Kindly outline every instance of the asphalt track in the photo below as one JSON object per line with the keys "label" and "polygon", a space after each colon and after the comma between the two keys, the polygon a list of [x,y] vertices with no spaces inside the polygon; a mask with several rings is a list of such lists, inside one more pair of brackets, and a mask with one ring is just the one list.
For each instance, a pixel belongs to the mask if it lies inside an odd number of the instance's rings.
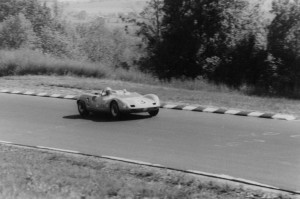
{"label": "asphalt track", "polygon": [[89,154],[114,156],[165,165],[174,168],[190,170],[197,170],[210,173],[223,174],[250,180],[293,191],[300,192],[300,121],[284,121],[226,115],[162,109],[157,117],[151,118],[146,114],[132,115],[124,118],[120,121],[112,121],[102,116],[93,116],[87,119],[82,119],[78,114],[75,101],[68,100],[6,94],[0,94],[0,140],[29,145],[37,145],[78,151]]}

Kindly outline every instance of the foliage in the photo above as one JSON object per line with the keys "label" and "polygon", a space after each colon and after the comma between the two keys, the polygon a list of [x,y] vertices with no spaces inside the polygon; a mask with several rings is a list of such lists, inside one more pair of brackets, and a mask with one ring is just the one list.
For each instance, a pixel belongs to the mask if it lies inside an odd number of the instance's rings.
{"label": "foliage", "polygon": [[41,34],[42,30],[42,28],[48,26],[48,27],[51,26],[52,18],[50,8],[47,7],[46,4],[42,5],[36,0],[26,0],[24,4],[24,7],[21,12],[23,12],[27,19],[30,20],[33,26],[33,29],[35,33],[39,36]]}
{"label": "foliage", "polygon": [[18,13],[20,14],[13,16],[9,16],[6,18],[4,20],[0,25],[0,46],[3,48],[11,48],[15,49],[19,48],[26,47],[33,49],[39,47],[39,40],[36,35],[33,29],[31,22],[27,19],[25,17],[22,13]]}
{"label": "foliage", "polygon": [[134,33],[134,37],[140,38],[140,42],[139,40],[137,44],[135,41],[136,48],[133,50],[138,50],[138,53],[134,54],[138,57],[132,63],[138,63],[141,70],[147,71],[151,71],[151,64],[153,63],[148,62],[149,58],[153,56],[153,53],[157,47],[157,46],[162,40],[162,29],[164,28],[162,25],[162,20],[164,16],[163,6],[164,4],[163,0],[151,0],[146,3],[146,5],[143,10],[139,13],[130,13],[127,15],[121,15],[119,16],[124,23],[131,24],[125,26],[125,31],[127,35],[131,35],[132,29]]}
{"label": "foliage", "polygon": [[[110,29],[106,27],[104,19],[99,17],[85,23],[79,24],[71,24],[63,18],[63,11],[57,1],[53,1],[51,9],[46,3],[42,3],[37,0],[16,0],[8,1],[4,0],[0,2],[0,20],[2,20],[1,26],[1,39],[0,48],[5,49],[14,49],[21,48],[37,49],[45,54],[48,54],[63,58],[70,58],[80,60],[86,60],[94,62],[100,62],[112,66],[120,66],[128,69],[135,63],[139,56],[137,52],[136,44],[139,40],[126,35],[121,29]],[[10,35],[10,32],[15,33]]]}
{"label": "foliage", "polygon": [[196,78],[200,76],[216,83],[224,83],[230,86],[237,88],[244,84],[258,88],[268,93],[278,94],[284,90],[288,92],[299,90],[300,86],[299,80],[300,75],[299,62],[300,12],[298,0],[274,0],[272,10],[273,18],[266,14],[262,9],[264,1],[260,0],[253,2],[242,0],[204,0],[200,1],[188,0],[168,0],[160,1],[160,8],[155,4],[159,1],[151,0],[144,12],[140,13],[139,17],[143,18],[146,12],[151,15],[147,19],[160,19],[155,23],[139,23],[135,20],[135,24],[139,26],[138,34],[146,38],[147,49],[147,56],[140,60],[142,70],[151,72],[162,79],[181,78]]}
{"label": "foliage", "polygon": [[269,27],[268,42],[268,51],[272,58],[270,62],[270,66],[272,67],[274,72],[270,72],[269,76],[276,74],[277,78],[276,81],[272,81],[266,82],[269,86],[278,91],[289,91],[291,90],[297,92],[300,88],[300,83],[298,79],[300,78],[300,2],[297,0],[274,0],[272,7],[272,12],[275,16],[275,17]]}
{"label": "foliage", "polygon": [[162,40],[162,19],[164,15],[163,6],[163,1],[161,0],[152,0],[148,2],[147,1],[147,5],[144,9],[139,15],[138,19],[133,21],[137,24],[136,25],[140,27],[136,34],[141,37],[142,37],[143,41],[148,44],[147,45],[148,51],[150,51],[155,48],[158,43]]}
{"label": "foliage", "polygon": [[153,51],[153,56],[149,58],[153,66],[152,70],[158,74],[163,78],[185,76],[194,78],[205,73],[203,67],[209,57],[217,57],[221,59],[226,55],[227,51],[232,45],[232,40],[236,38],[236,36],[231,38],[233,29],[236,23],[233,19],[238,18],[240,13],[237,12],[231,13],[232,5],[237,6],[233,11],[240,10],[246,6],[245,1],[237,1],[238,3],[233,4],[233,1],[228,0],[220,1],[205,1],[177,0],[173,1],[169,0],[165,0],[163,8],[164,14],[162,22],[162,37],[161,41]]}
{"label": "foliage", "polygon": [[65,58],[64,59],[55,57],[51,55],[46,55],[40,52],[26,49],[21,49],[17,50],[9,50],[11,51],[4,50],[0,50],[0,76],[15,75],[26,75],[30,74],[39,75],[50,75],[54,74],[59,75],[75,75],[80,76],[91,77],[104,78],[110,76],[112,72],[110,68],[100,64],[84,62],[77,61]]}
{"label": "foliage", "polygon": [[16,15],[20,13],[24,7],[26,1],[16,0],[1,0],[0,3],[0,22],[4,21],[7,17]]}
{"label": "foliage", "polygon": [[[235,1],[226,0],[218,1],[201,1],[181,0],[171,1],[165,0],[160,9],[156,8],[154,3],[148,5],[147,10],[156,10],[160,15],[159,38],[154,42],[149,42],[147,47],[148,55],[142,62],[142,68],[153,72],[162,78],[179,77],[185,76],[194,78],[200,75],[209,79],[214,78],[217,74],[216,70],[226,65],[230,65],[232,59],[231,55],[236,49],[240,42],[244,42],[254,35],[255,48],[259,45],[264,46],[264,41],[256,39],[258,34],[257,29],[261,31],[261,35],[265,34],[264,30],[251,20],[255,17],[260,19],[260,7],[256,4],[250,4],[246,1],[241,0]],[[147,40],[151,41],[151,30],[156,28],[146,28],[144,23],[137,24],[140,28],[138,33],[143,33]],[[223,77],[217,77],[219,80]],[[144,12],[139,15],[143,16]]]}
{"label": "foliage", "polygon": [[0,48],[4,48],[13,49],[20,48],[40,49],[44,53],[49,53],[58,56],[65,57],[70,55],[69,51],[70,40],[68,37],[63,20],[60,19],[60,11],[58,8],[57,2],[53,5],[55,9],[51,13],[51,8],[47,7],[46,3],[42,4],[37,0],[20,0],[4,1],[6,0],[0,2],[0,21],[2,21],[1,25],[1,39]]}
{"label": "foliage", "polygon": [[61,57],[65,54],[66,58],[70,51],[68,48],[69,46],[68,39],[64,34],[60,34],[59,32],[54,30],[49,27],[43,27],[40,32],[40,37],[42,44],[42,49],[45,54],[51,54],[59,57],[60,55]]}
{"label": "foliage", "polygon": [[139,56],[137,52],[136,44],[138,41],[137,39],[133,38],[129,35],[126,35],[122,29],[118,28],[112,29],[108,29],[105,24],[104,19],[99,17],[87,23],[77,25],[76,29],[79,37],[77,41],[78,43],[80,52],[85,56],[92,62],[100,62],[111,66],[127,68],[127,69],[134,65],[135,61]]}
{"label": "foliage", "polygon": [[111,33],[104,27],[104,22],[102,18],[98,18],[88,23],[78,26],[78,31],[80,35],[80,47],[82,52],[85,52],[88,57],[91,61],[96,62],[111,63],[111,62],[113,58],[113,43],[112,38],[110,38]]}

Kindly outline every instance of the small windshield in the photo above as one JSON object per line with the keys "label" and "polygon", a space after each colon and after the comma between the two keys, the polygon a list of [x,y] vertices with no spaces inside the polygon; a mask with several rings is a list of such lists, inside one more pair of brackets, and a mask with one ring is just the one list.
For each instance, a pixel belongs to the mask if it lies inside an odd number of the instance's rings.
{"label": "small windshield", "polygon": [[111,94],[116,95],[119,97],[125,97],[123,98],[130,97],[136,97],[141,96],[141,95],[135,92],[129,92],[126,90],[112,90]]}
{"label": "small windshield", "polygon": [[103,96],[113,95],[117,95],[117,96],[122,98],[133,97],[137,97],[141,96],[141,95],[135,92],[130,92],[125,89],[123,90],[109,90],[109,91],[108,93],[106,89],[102,89],[104,90],[100,90],[100,94]]}

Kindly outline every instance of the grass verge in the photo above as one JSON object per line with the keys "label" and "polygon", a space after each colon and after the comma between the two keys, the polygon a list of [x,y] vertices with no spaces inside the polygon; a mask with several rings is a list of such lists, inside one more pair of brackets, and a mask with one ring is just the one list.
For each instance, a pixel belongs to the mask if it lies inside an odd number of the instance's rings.
{"label": "grass verge", "polygon": [[[158,95],[162,101],[173,103],[198,104],[208,106],[246,110],[290,114],[297,116],[300,116],[300,105],[299,100],[295,100],[283,98],[272,98],[266,97],[248,96],[240,92],[224,88],[216,87],[209,85],[206,88],[203,82],[200,90],[181,89],[180,86],[175,86],[169,83],[165,84],[154,83],[150,84],[136,83],[114,79],[104,79],[69,76],[58,76],[54,75],[48,76],[36,76],[31,75],[27,76],[8,76],[0,78],[0,89],[5,88],[24,90],[29,90],[39,92],[44,92],[68,94],[79,94],[83,92],[87,92],[104,88],[108,86],[114,89],[126,89],[130,91],[135,91],[143,94],[150,93],[154,93]],[[197,87],[201,87],[199,83]]]}
{"label": "grass verge", "polygon": [[54,152],[43,150],[37,150],[30,148],[18,147],[0,144],[0,198],[20,198],[24,199],[28,198],[32,199],[37,198],[78,198],[82,199],[87,198],[196,198],[211,199],[222,198],[226,199],[259,198],[292,198],[292,196],[271,192],[267,192],[246,188],[239,185],[234,186],[227,184],[216,182],[212,182],[198,177],[164,169],[160,169],[92,157]]}

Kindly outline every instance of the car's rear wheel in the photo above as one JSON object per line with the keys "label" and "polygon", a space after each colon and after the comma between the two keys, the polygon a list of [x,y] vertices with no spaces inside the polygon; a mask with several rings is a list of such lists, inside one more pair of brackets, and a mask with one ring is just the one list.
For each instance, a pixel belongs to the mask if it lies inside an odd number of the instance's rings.
{"label": "car's rear wheel", "polygon": [[159,109],[152,111],[150,111],[148,112],[150,116],[154,117],[155,116],[159,113]]}
{"label": "car's rear wheel", "polygon": [[78,108],[79,114],[83,117],[87,117],[89,115],[89,111],[88,111],[84,102],[80,101],[78,101],[77,106],[78,104]]}
{"label": "car's rear wheel", "polygon": [[114,119],[119,119],[121,115],[118,104],[116,103],[118,102],[113,101],[110,106],[110,116]]}

